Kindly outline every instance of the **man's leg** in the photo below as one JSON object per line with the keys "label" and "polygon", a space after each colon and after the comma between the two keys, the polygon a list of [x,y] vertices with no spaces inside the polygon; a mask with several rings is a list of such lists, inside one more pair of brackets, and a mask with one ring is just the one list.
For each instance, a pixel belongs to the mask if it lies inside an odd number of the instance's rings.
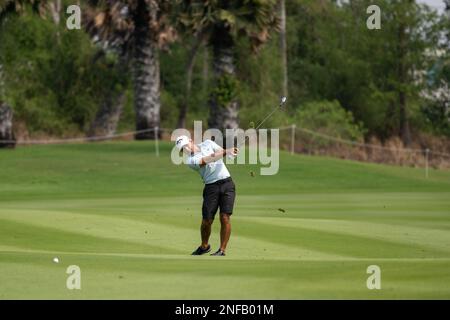
{"label": "man's leg", "polygon": [[231,227],[230,218],[231,218],[230,214],[224,213],[220,213],[221,230],[220,235],[221,241],[220,250],[224,252],[225,252],[231,233]]}
{"label": "man's leg", "polygon": [[205,185],[203,192],[202,218],[201,229],[201,238],[202,242],[201,246],[202,250],[207,248],[211,232],[211,226],[214,220],[214,217],[217,211],[219,203],[219,193],[220,189],[215,185]]}
{"label": "man's leg", "polygon": [[201,246],[204,250],[205,249],[208,247],[210,235],[211,233],[211,226],[213,222],[213,219],[202,219],[201,228],[201,236],[202,242]]}

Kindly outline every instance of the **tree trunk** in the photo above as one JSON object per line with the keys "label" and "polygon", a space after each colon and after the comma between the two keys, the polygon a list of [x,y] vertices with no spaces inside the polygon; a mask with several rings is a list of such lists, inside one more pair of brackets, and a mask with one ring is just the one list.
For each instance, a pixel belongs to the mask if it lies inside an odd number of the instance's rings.
{"label": "tree trunk", "polygon": [[[60,0],[56,0],[49,2],[47,7],[48,7],[54,23],[58,26],[60,25],[61,17],[62,1]],[[56,31],[56,35],[57,43],[60,44],[61,42],[61,38],[60,31],[58,30]]]}
{"label": "tree trunk", "polygon": [[409,146],[411,143],[410,129],[409,125],[409,121],[407,113],[407,100],[405,92],[401,91],[399,93],[400,123],[400,132],[401,138],[405,146]]}
{"label": "tree trunk", "polygon": [[411,142],[408,114],[407,111],[407,94],[405,90],[405,86],[408,80],[407,78],[406,61],[405,62],[406,57],[407,45],[406,32],[404,23],[400,22],[398,33],[398,80],[399,86],[398,90],[399,104],[399,122],[400,136],[405,146],[409,146]]}
{"label": "tree trunk", "polygon": [[[0,97],[4,97],[5,95],[5,84],[4,75],[3,66],[4,65],[0,64]],[[0,104],[1,106],[1,102],[0,100]],[[0,23],[1,25],[1,20]]]}
{"label": "tree trunk", "polygon": [[100,136],[109,136],[113,135],[116,131],[120,116],[123,110],[124,105],[126,96],[124,92],[116,93],[117,94],[112,93],[106,97],[99,110],[98,111],[89,131],[88,135],[89,137]]}
{"label": "tree trunk", "polygon": [[[444,0],[445,6],[445,14],[447,15],[447,19],[450,19],[450,0]],[[450,42],[450,30],[447,30],[446,34],[447,40],[447,42]]]}
{"label": "tree trunk", "polygon": [[199,49],[202,43],[204,38],[203,33],[201,33],[196,36],[193,45],[189,53],[188,60],[186,67],[186,83],[185,94],[182,102],[178,119],[177,128],[185,128],[187,114],[189,101],[191,93],[192,81],[192,77],[193,69],[195,65],[195,60]]}
{"label": "tree trunk", "polygon": [[[220,79],[227,78],[232,80],[236,80],[236,74],[233,54],[234,46],[233,40],[228,28],[221,26],[217,26],[212,37],[213,55],[213,73],[215,86],[216,90]],[[231,99],[228,101],[220,101],[215,93],[212,94],[210,98],[210,113],[208,123],[209,127],[218,129],[223,131],[226,129],[233,129],[238,127],[238,110],[239,104],[236,96],[236,92],[231,92]],[[226,88],[218,88],[223,89],[229,90]]]}
{"label": "tree trunk", "polygon": [[[135,41],[133,63],[134,97],[134,102],[136,118],[136,130],[139,131],[148,130],[148,131],[137,133],[134,137],[139,140],[144,139],[155,139],[155,133],[154,128],[160,126],[160,69],[157,43],[150,31],[147,18],[149,14],[148,8],[144,1],[139,1],[137,12],[135,19],[135,32],[134,37]],[[153,10],[152,14],[156,15],[156,10]],[[160,135],[160,129],[157,134]]]}
{"label": "tree trunk", "polygon": [[202,90],[205,95],[206,95],[208,90],[209,70],[209,49],[206,45],[204,48],[203,56],[202,75]]}
{"label": "tree trunk", "polygon": [[61,18],[60,14],[62,7],[62,5],[61,0],[56,0],[48,3],[48,7],[53,20],[56,25],[59,25],[60,23]]}
{"label": "tree trunk", "polygon": [[288,95],[288,78],[287,55],[286,32],[286,19],[285,2],[284,0],[280,0],[280,21],[281,19],[280,28],[280,44],[281,58],[283,78],[283,88],[282,86],[283,95],[287,97]]}
{"label": "tree trunk", "polygon": [[10,147],[14,147],[16,143],[12,128],[13,113],[11,108],[7,104],[0,101],[0,148]]}
{"label": "tree trunk", "polygon": [[[122,75],[118,83],[112,83],[110,88],[106,93],[93,121],[87,135],[88,137],[101,136],[110,136],[115,133],[126,101],[126,96],[125,89],[128,84],[128,78],[129,64],[127,56],[122,52],[119,56],[118,61],[113,64],[108,65],[109,68],[114,68],[116,73]],[[104,51],[100,51],[93,59],[94,63],[98,59],[107,53]],[[116,87],[119,83],[121,92]]]}

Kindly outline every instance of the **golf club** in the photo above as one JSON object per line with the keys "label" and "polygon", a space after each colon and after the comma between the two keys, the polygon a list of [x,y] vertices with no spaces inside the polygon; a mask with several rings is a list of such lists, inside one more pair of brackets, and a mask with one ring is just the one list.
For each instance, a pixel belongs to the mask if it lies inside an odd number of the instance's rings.
{"label": "golf club", "polygon": [[[266,116],[254,129],[257,130],[274,114],[277,110],[281,109],[284,104],[286,103],[287,99],[287,97],[286,96],[282,96],[280,102],[278,106],[268,114]],[[239,148],[246,143],[246,139],[244,139],[244,141],[236,147]],[[244,137],[247,138],[248,138],[248,136]]]}
{"label": "golf club", "polygon": [[258,130],[266,120],[270,118],[274,113],[284,105],[287,100],[287,97],[283,96],[281,99],[279,104],[278,107],[271,111],[259,124],[255,129],[256,130]]}

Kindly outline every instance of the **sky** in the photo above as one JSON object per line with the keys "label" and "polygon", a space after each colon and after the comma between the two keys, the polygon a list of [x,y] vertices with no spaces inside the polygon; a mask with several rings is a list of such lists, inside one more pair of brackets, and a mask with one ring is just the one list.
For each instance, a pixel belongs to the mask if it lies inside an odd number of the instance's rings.
{"label": "sky", "polygon": [[[416,3],[421,3],[426,4],[435,9],[441,13],[443,13],[445,8],[445,5],[444,0],[415,0],[418,2]],[[348,0],[340,0],[341,3],[348,2]]]}
{"label": "sky", "polygon": [[445,7],[444,1],[442,0],[417,0],[418,3],[423,3],[429,5],[429,6],[434,8],[440,12],[442,13],[444,11]]}

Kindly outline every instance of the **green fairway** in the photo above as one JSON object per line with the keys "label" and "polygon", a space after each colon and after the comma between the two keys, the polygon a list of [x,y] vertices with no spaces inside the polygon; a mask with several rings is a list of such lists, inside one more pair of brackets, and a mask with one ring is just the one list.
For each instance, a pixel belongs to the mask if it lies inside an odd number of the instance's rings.
{"label": "green fairway", "polygon": [[[173,165],[170,159],[171,144],[160,142],[161,154],[156,158],[152,142],[116,142],[108,143],[22,147],[15,150],[0,150],[0,299],[111,299],[298,299],[325,298],[378,299],[383,298],[404,299],[425,298],[450,299],[450,172],[431,170],[427,180],[422,169],[377,165],[328,158],[304,156],[281,153],[279,174],[273,176],[260,176],[257,165],[230,165],[229,169],[236,183],[237,199],[232,221],[233,231],[226,257],[189,256],[199,243],[199,226],[201,217],[202,183],[198,174],[186,167]],[[81,290],[67,290],[66,285],[66,268],[74,264],[81,268]],[[377,264],[381,269],[381,290],[368,290],[366,268]],[[215,221],[211,242],[214,251],[219,245],[219,221]],[[58,264],[52,261],[55,256],[60,259]]]}

